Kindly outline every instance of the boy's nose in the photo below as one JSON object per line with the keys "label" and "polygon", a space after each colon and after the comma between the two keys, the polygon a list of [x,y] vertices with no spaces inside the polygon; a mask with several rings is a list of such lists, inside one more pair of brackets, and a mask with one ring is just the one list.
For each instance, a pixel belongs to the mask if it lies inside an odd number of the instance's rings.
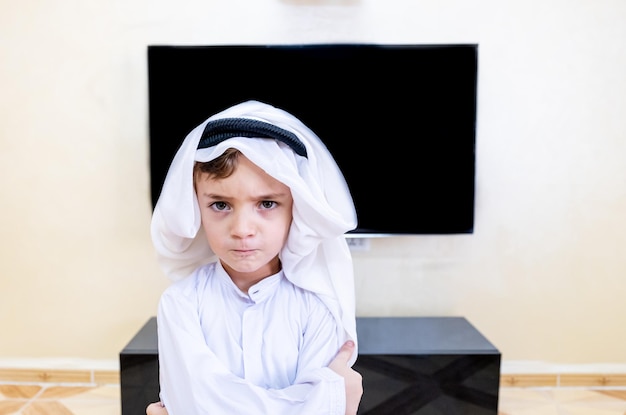
{"label": "boy's nose", "polygon": [[231,230],[232,234],[238,237],[246,237],[254,234],[255,230],[254,221],[252,213],[243,211],[241,211],[236,213],[233,217],[232,229]]}

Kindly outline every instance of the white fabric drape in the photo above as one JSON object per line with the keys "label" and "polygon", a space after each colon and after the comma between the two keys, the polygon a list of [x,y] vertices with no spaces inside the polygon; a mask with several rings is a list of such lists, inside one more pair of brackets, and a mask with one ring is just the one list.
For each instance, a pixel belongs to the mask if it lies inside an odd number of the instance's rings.
{"label": "white fabric drape", "polygon": [[[247,101],[225,110],[211,117],[189,133],[181,145],[173,160],[163,185],[162,191],[153,213],[151,233],[160,263],[165,273],[173,280],[186,277],[201,265],[215,261],[216,257],[209,247],[200,224],[200,212],[193,185],[193,167],[195,161],[209,161],[219,156],[229,147],[237,148],[249,159],[270,175],[288,186],[293,196],[293,219],[287,242],[280,254],[284,275],[295,285],[318,294],[331,311],[344,331],[341,336],[354,340],[357,344],[350,365],[356,360],[358,347],[356,329],[353,268],[351,256],[344,234],[356,226],[356,215],[352,199],[343,175],[326,147],[313,131],[288,112],[258,101]],[[293,132],[306,145],[307,157],[298,156],[285,144],[273,139],[234,137],[206,149],[196,149],[207,122],[222,118],[248,118],[263,121]]]}

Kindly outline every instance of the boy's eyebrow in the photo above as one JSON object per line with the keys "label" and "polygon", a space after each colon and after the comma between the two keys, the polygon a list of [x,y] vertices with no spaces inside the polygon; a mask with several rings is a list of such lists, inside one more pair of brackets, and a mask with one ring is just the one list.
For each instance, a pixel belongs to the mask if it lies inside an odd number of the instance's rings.
{"label": "boy's eyebrow", "polygon": [[[283,198],[288,196],[290,194],[287,192],[274,192],[276,193],[271,193],[256,195],[255,194],[254,199],[263,200],[269,200]],[[202,192],[201,196],[213,199],[222,200],[229,200],[235,197],[231,197],[222,195],[215,193],[210,193]]]}
{"label": "boy's eyebrow", "polygon": [[227,197],[221,196],[219,194],[211,193],[201,192],[200,196],[216,199],[223,199]]}
{"label": "boy's eyebrow", "polygon": [[288,196],[290,194],[287,192],[275,192],[277,193],[272,193],[264,195],[260,195],[257,197],[258,199],[269,200],[283,198]]}

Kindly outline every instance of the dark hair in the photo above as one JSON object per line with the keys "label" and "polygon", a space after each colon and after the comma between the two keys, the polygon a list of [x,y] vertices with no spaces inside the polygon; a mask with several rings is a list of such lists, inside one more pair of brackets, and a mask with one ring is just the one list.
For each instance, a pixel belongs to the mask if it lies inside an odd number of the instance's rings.
{"label": "dark hair", "polygon": [[234,148],[228,148],[222,155],[208,162],[195,162],[193,174],[194,178],[194,183],[199,179],[200,175],[204,173],[208,174],[210,178],[214,178],[221,179],[229,177],[234,171],[238,164],[239,157],[242,153],[238,150]]}

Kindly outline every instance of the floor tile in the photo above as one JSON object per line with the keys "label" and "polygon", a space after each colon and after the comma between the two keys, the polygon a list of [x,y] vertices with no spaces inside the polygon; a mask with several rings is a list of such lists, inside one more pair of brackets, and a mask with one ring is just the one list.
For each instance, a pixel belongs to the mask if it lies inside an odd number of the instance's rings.
{"label": "floor tile", "polygon": [[26,405],[27,401],[4,400],[0,400],[0,415],[11,415],[16,414]]}
{"label": "floor tile", "polygon": [[[65,406],[69,409],[73,415],[121,415],[121,403],[118,401],[62,401]],[[142,415],[141,413],[136,415]]]}
{"label": "floor tile", "polygon": [[35,401],[26,406],[22,412],[23,415],[75,415],[69,409],[59,402],[55,401]]}
{"label": "floor tile", "polygon": [[11,399],[28,399],[32,398],[38,394],[42,389],[42,387],[37,385],[0,385],[0,399],[4,398]]}

